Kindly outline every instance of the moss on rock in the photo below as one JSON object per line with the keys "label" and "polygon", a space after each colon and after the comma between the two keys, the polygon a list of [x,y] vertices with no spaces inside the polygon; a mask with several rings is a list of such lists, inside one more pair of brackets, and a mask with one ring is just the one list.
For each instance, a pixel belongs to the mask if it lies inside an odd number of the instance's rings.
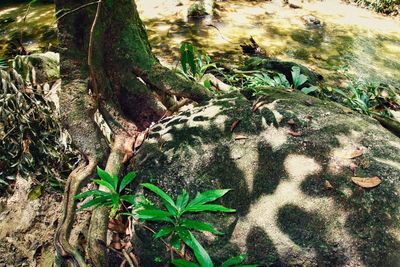
{"label": "moss on rock", "polygon": [[[360,266],[394,266],[400,261],[399,218],[400,140],[381,126],[378,122],[366,116],[346,113],[340,105],[319,100],[297,92],[288,93],[271,89],[263,99],[267,103],[255,112],[252,111],[253,100],[236,93],[213,100],[206,104],[164,120],[152,128],[150,137],[138,152],[130,167],[139,172],[139,182],[152,181],[174,197],[185,188],[193,198],[196,192],[217,188],[233,188],[220,202],[225,205],[237,209],[237,213],[228,215],[211,213],[199,215],[200,219],[210,222],[225,234],[220,237],[197,234],[217,264],[242,252],[249,254],[248,262],[268,266],[275,264],[306,266]],[[152,260],[160,254],[161,245],[156,248],[149,234],[140,234],[137,250],[145,266],[158,266]],[[351,182],[351,176],[379,176],[383,183],[372,189],[363,189]],[[355,150],[363,150],[362,156],[351,159],[348,154]],[[231,126],[236,120],[241,120],[232,132]],[[236,135],[245,135],[246,139],[237,140]],[[326,187],[327,181],[333,187]],[[163,259],[168,259],[168,252]]]}

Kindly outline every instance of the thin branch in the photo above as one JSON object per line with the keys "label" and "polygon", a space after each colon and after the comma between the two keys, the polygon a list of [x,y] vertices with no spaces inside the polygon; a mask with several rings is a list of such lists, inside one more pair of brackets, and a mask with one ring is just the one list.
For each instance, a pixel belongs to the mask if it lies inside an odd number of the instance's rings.
{"label": "thin branch", "polygon": [[88,62],[87,62],[93,88],[93,93],[96,99],[98,98],[98,90],[93,68],[92,64],[93,50],[93,39],[94,31],[100,13],[102,2],[102,0],[97,1],[97,8],[96,12],[90,31],[89,43],[88,52]]}
{"label": "thin branch", "polygon": [[102,0],[98,0],[98,1],[91,2],[80,6],[72,10],[66,12],[60,16],[61,17],[56,18],[56,22],[57,22],[64,17],[70,14],[78,11],[86,7],[100,2]]}

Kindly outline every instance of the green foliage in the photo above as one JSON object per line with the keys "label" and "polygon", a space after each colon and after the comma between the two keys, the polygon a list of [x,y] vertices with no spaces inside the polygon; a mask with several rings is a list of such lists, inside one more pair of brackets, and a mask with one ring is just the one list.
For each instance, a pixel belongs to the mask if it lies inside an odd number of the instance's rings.
{"label": "green foliage", "polygon": [[299,89],[300,87],[301,86],[308,80],[307,76],[304,75],[300,73],[300,68],[297,66],[293,66],[292,69],[291,73],[293,81],[293,86],[295,90]]}
{"label": "green foliage", "polygon": [[347,88],[341,89],[334,89],[333,92],[335,96],[339,97],[342,103],[350,108],[358,111],[367,115],[369,115],[373,112],[383,112],[383,115],[390,116],[390,112],[386,107],[393,107],[400,108],[400,100],[395,91],[391,86],[370,82],[365,82],[358,80],[360,81],[352,81]]}
{"label": "green foliage", "polygon": [[4,69],[8,68],[8,65],[5,59],[1,58],[0,59],[0,69]]}
{"label": "green foliage", "polygon": [[[194,236],[192,231],[204,231],[219,235],[223,234],[207,223],[195,220],[188,219],[186,215],[193,213],[206,212],[235,212],[235,210],[227,208],[221,205],[211,203],[225,195],[229,190],[225,189],[221,190],[210,190],[202,193],[198,193],[190,202],[189,194],[185,190],[179,195],[175,202],[171,197],[158,187],[150,183],[146,183],[142,186],[155,194],[160,198],[165,209],[160,209],[153,205],[147,205],[142,209],[137,211],[137,217],[142,220],[147,221],[153,221],[167,223],[153,236],[156,238],[168,238],[170,246],[179,251],[183,243],[187,245],[193,252],[200,266],[205,267],[213,266],[211,259],[207,252]],[[174,263],[178,266],[197,266],[192,264],[180,265],[185,263],[181,260]]]}
{"label": "green foliage", "polygon": [[112,219],[116,216],[120,206],[123,202],[127,202],[131,205],[137,205],[133,195],[124,195],[123,191],[135,178],[137,174],[134,172],[130,172],[125,176],[123,178],[119,184],[119,178],[115,175],[111,175],[105,171],[98,167],[97,168],[97,172],[99,179],[92,180],[97,184],[106,187],[109,191],[94,190],[90,190],[77,195],[75,198],[79,200],[81,199],[92,198],[81,206],[80,210],[86,209],[92,207],[96,208],[103,207],[111,207],[110,216]]}
{"label": "green foliage", "polygon": [[400,0],[352,0],[355,2],[366,6],[378,12],[389,14],[398,15],[400,11]]}
{"label": "green foliage", "polygon": [[[199,50],[189,43],[183,42],[180,47],[181,69],[178,69],[178,73],[188,80],[199,81],[203,77],[206,72],[211,70],[220,71],[216,64],[212,62],[211,58],[203,51]],[[204,87],[208,88],[206,83]]]}
{"label": "green foliage", "polygon": [[29,78],[25,79],[13,69],[10,68],[8,71],[0,70],[0,78],[2,81],[0,88],[0,189],[2,189],[15,179],[18,174],[24,177],[32,176],[39,182],[44,184],[48,183],[54,188],[58,190],[63,190],[63,181],[73,168],[77,158],[77,154],[70,146],[67,138],[61,138],[62,134],[59,119],[53,103],[44,98],[44,93],[41,86],[31,84],[35,74],[30,73]]}
{"label": "green foliage", "polygon": [[256,74],[251,76],[247,79],[247,83],[246,86],[251,88],[264,87],[285,88],[290,88],[290,84],[287,80],[284,74],[279,73],[271,79],[266,73],[259,73],[261,74]]}
{"label": "green foliage", "polygon": [[[242,264],[245,259],[247,258],[247,254],[241,254],[241,255],[234,257],[231,258],[227,260],[221,264],[221,267],[256,267],[259,265],[244,265]],[[171,262],[171,263],[178,267],[200,267],[198,264],[188,261],[184,259],[176,259]]]}

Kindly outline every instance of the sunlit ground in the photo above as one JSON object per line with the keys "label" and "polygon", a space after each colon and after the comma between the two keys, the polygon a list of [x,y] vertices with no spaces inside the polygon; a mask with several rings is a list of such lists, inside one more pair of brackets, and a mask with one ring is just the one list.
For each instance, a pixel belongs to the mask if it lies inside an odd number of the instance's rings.
{"label": "sunlit ground", "polygon": [[[378,79],[395,82],[399,82],[400,72],[400,20],[386,17],[364,9],[342,3],[338,0],[304,2],[301,9],[292,9],[287,6],[283,7],[280,0],[260,2],[239,0],[235,1],[218,1],[219,8],[214,13],[202,20],[188,21],[187,16],[188,7],[194,1],[186,0],[137,0],[137,5],[148,30],[150,40],[155,52],[163,62],[174,65],[179,56],[178,49],[182,41],[190,41],[213,56],[215,60],[238,62],[242,56],[239,44],[247,40],[251,35],[267,51],[268,55],[284,60],[296,61],[309,66],[336,82],[342,78],[344,71],[366,79]],[[53,5],[33,6],[24,23],[25,5],[11,5],[7,7],[0,7],[0,20],[9,17],[17,21],[1,27],[0,57],[4,49],[5,41],[13,33],[24,32],[23,44],[30,50],[48,47],[55,40],[54,31]],[[305,16],[313,16],[322,22],[322,27],[308,27],[305,22]]]}

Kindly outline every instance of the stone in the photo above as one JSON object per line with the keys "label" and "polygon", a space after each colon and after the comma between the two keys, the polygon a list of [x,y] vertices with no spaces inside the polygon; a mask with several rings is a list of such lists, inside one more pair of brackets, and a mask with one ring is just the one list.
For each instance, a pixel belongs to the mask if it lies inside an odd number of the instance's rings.
{"label": "stone", "polygon": [[[236,93],[225,95],[193,109],[165,119],[151,128],[149,139],[144,143],[128,168],[138,172],[138,183],[151,182],[175,197],[185,188],[194,198],[196,193],[212,189],[228,188],[233,189],[218,203],[237,210],[234,214],[207,213],[194,216],[200,220],[207,221],[225,234],[221,236],[212,236],[196,232],[197,237],[208,251],[216,266],[231,257],[244,253],[248,254],[247,264],[265,266],[397,266],[400,261],[399,195],[400,165],[400,140],[373,119],[363,115],[346,113],[340,105],[310,97],[296,91],[288,93],[271,88],[261,100],[267,102],[255,112],[251,110],[255,99]],[[161,242],[153,239],[152,233],[136,225],[135,249],[144,266],[164,266],[169,254]],[[374,189],[363,189],[352,183],[353,172],[351,167],[355,164],[359,166],[359,176],[369,177],[378,176],[383,182]],[[351,159],[336,156],[352,149],[362,149],[364,153],[359,157]],[[290,136],[293,125],[288,121],[294,121],[301,136]],[[231,132],[231,124],[240,119],[238,126]],[[245,140],[234,140],[238,134],[247,136]],[[135,190],[138,195],[143,194],[143,190],[139,185]],[[145,195],[156,202],[153,195],[145,190]],[[161,264],[152,260],[161,255]],[[328,179],[332,188],[326,189],[325,183]],[[155,229],[159,229],[160,225],[152,224]],[[307,105],[312,100],[313,105]]]}

